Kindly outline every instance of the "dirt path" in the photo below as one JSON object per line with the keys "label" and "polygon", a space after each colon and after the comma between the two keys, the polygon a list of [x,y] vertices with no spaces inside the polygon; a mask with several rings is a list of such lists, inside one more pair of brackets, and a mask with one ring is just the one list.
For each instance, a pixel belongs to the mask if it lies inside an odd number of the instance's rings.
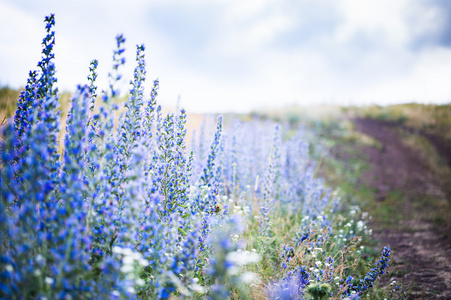
{"label": "dirt path", "polygon": [[375,236],[385,245],[389,245],[392,249],[392,275],[406,287],[410,286],[411,299],[451,299],[451,246],[449,242],[444,236],[449,235],[444,228],[438,228],[428,218],[428,211],[417,204],[432,198],[438,201],[448,201],[449,191],[431,170],[424,164],[415,150],[403,144],[395,126],[375,120],[357,119],[354,122],[358,131],[374,138],[380,142],[383,147],[364,147],[364,151],[370,165],[369,170],[365,172],[360,180],[362,184],[368,184],[375,189],[378,205],[390,205],[385,201],[393,191],[401,191],[405,199],[399,211],[399,217],[389,222],[388,226],[379,226],[374,223]]}

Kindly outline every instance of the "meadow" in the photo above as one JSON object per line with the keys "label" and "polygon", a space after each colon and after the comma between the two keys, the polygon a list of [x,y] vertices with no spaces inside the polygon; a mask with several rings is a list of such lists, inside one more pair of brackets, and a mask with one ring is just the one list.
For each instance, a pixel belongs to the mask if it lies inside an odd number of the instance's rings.
{"label": "meadow", "polygon": [[[60,94],[56,86],[53,46],[55,42],[55,15],[49,15],[45,20],[46,35],[43,40],[42,60],[38,64],[38,71],[31,71],[24,90],[20,92],[15,108],[5,104],[1,147],[0,256],[0,299],[384,299],[405,299],[404,288],[394,281],[378,287],[378,279],[388,271],[391,251],[389,247],[374,248],[370,223],[372,213],[349,200],[352,191],[338,189],[322,178],[322,144],[314,144],[316,131],[307,126],[299,126],[296,116],[275,121],[268,118],[223,117],[205,118],[199,130],[188,141],[186,124],[189,116],[184,109],[163,114],[157,101],[159,82],[154,79],[152,91],[146,92],[143,86],[146,79],[145,45],[136,46],[136,65],[125,101],[117,87],[122,75],[125,37],[117,35],[108,87],[101,91],[96,85],[96,59],[87,67],[87,84],[78,86],[72,96]],[[18,96],[4,88],[7,99]]]}

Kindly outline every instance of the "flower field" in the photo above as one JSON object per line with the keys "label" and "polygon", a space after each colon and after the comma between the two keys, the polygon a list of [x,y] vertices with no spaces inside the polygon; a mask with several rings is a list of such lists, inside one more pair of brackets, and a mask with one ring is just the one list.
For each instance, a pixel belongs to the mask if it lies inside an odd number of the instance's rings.
{"label": "flower field", "polygon": [[[145,93],[146,68],[144,44],[136,47],[136,65],[124,110],[116,101],[120,94],[117,85],[122,76],[121,69],[124,63],[125,37],[117,36],[108,87],[103,90],[96,88],[97,61],[91,62],[87,84],[78,86],[72,97],[61,148],[59,139],[61,118],[56,83],[53,47],[55,42],[55,16],[51,15],[45,18],[46,35],[43,40],[42,60],[38,64],[39,70],[30,72],[26,88],[20,95],[14,120],[3,125],[1,153],[0,250],[0,299],[316,299],[365,299],[371,296],[377,279],[386,272],[390,258],[390,248],[381,249],[376,259],[369,259],[364,242],[372,234],[367,225],[369,213],[340,201],[340,196],[317,176],[317,164],[311,159],[305,129],[294,129],[269,121],[224,121],[220,115],[215,121],[206,121],[191,141],[187,141],[186,114],[185,109],[164,115],[157,102],[159,82],[155,79],[152,91]],[[402,288],[392,286],[393,298],[402,298]]]}

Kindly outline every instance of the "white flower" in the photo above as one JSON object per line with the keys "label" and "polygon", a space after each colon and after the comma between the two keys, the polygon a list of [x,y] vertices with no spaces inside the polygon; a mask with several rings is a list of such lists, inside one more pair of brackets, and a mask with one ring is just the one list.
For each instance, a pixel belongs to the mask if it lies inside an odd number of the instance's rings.
{"label": "white flower", "polygon": [[124,264],[121,268],[121,272],[124,273],[129,273],[133,271],[134,270],[133,265],[129,264]]}
{"label": "white flower", "polygon": [[356,224],[358,230],[361,231],[363,228],[365,224],[364,225],[363,221],[359,220]]}
{"label": "white flower", "polygon": [[242,274],[240,278],[242,282],[246,283],[247,284],[248,284],[259,281],[258,280],[258,276],[255,273],[251,272],[247,272],[243,274]]}
{"label": "white flower", "polygon": [[189,286],[191,287],[190,288],[194,291],[201,294],[204,294],[206,290],[205,288],[198,284],[193,284]]}
{"label": "white flower", "polygon": [[145,285],[145,281],[143,279],[139,278],[137,278],[135,282],[136,284],[136,285],[140,286],[144,286]]}
{"label": "white flower", "polygon": [[149,265],[149,262],[147,260],[143,259],[139,259],[138,261],[141,266],[145,267]]}
{"label": "white flower", "polygon": [[45,283],[48,283],[46,284],[50,285],[54,283],[54,279],[51,277],[46,277],[45,279]]}
{"label": "white flower", "polygon": [[322,264],[322,262],[321,261],[317,261],[314,263],[318,266],[321,266]]}
{"label": "white flower", "polygon": [[133,253],[134,253],[132,249],[126,248],[122,248],[122,254],[125,255],[130,256],[128,255],[133,255]]}
{"label": "white flower", "polygon": [[131,256],[125,256],[123,259],[123,264],[126,265],[132,265],[134,263],[135,259]]}
{"label": "white flower", "polygon": [[240,271],[238,267],[234,266],[231,267],[227,269],[227,274],[230,275],[237,275],[239,272]]}
{"label": "white flower", "polygon": [[11,272],[13,272],[14,269],[12,265],[11,264],[7,264],[5,267],[6,271]]}
{"label": "white flower", "polygon": [[42,273],[40,269],[36,269],[34,272],[35,275],[38,276],[42,275]]}
{"label": "white flower", "polygon": [[119,291],[115,290],[114,290],[110,293],[114,296],[119,297],[120,295]]}
{"label": "white flower", "polygon": [[129,293],[134,294],[136,293],[135,289],[133,287],[129,287],[127,290]]}
{"label": "white flower", "polygon": [[39,253],[36,257],[36,262],[41,263],[45,262],[44,261],[44,257],[40,254]]}
{"label": "white flower", "polygon": [[227,260],[234,263],[238,265],[245,265],[251,263],[255,263],[259,262],[261,258],[259,254],[255,253],[252,253],[248,251],[243,252],[233,251],[234,252],[229,252],[226,257],[226,261]]}

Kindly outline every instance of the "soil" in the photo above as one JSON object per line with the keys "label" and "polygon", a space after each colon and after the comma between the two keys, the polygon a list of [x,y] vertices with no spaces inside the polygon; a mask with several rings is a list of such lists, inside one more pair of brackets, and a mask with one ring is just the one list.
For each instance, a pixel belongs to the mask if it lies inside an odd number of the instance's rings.
{"label": "soil", "polygon": [[[443,182],[420,158],[419,154],[413,149],[402,142],[398,130],[410,130],[394,123],[365,119],[355,119],[356,130],[374,138],[380,142],[383,147],[363,147],[363,151],[370,166],[359,180],[360,184],[366,184],[375,189],[377,205],[390,205],[385,202],[392,191],[401,191],[405,198],[399,213],[399,217],[394,220],[387,226],[380,226],[373,224],[374,236],[381,241],[381,245],[388,245],[392,248],[391,271],[391,276],[409,290],[409,299],[451,299],[451,244],[448,235],[448,228],[440,227],[428,218],[422,206],[417,203],[432,198],[449,203],[450,185],[446,186]],[[451,151],[439,138],[423,134],[444,158],[451,164]]]}

